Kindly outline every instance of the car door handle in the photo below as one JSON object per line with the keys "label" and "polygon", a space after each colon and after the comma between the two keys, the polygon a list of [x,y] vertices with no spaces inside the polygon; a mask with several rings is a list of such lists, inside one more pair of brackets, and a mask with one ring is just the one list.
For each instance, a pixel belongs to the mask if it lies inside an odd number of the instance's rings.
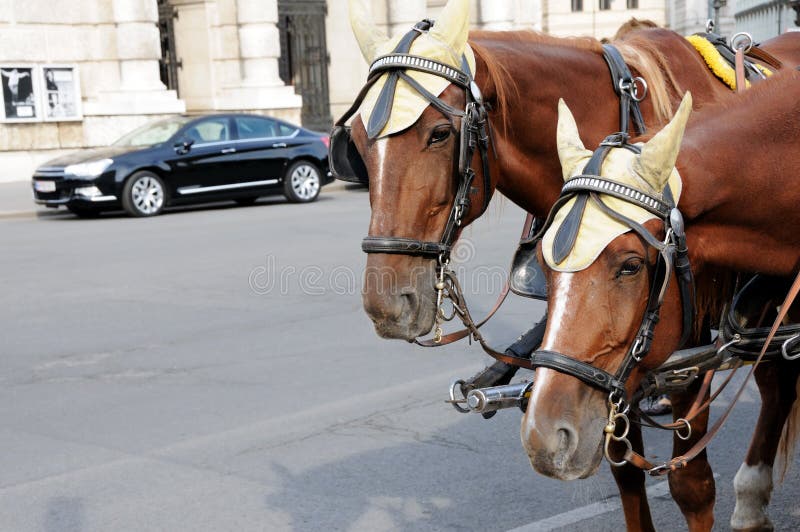
{"label": "car door handle", "polygon": [[283,148],[287,146],[287,144],[282,142],[280,143],[275,143],[271,146],[274,148]]}
{"label": "car door handle", "polygon": [[224,148],[226,149],[222,149],[221,152],[223,154],[227,154],[234,153],[236,152],[236,148]]}

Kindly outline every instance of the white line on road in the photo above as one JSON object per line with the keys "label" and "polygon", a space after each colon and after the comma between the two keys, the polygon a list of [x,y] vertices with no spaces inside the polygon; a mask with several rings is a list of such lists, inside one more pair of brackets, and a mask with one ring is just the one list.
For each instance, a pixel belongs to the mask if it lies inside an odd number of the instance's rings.
{"label": "white line on road", "polygon": [[[600,515],[620,509],[621,505],[619,498],[611,498],[597,502],[527,524],[507,532],[541,532],[553,530],[577,523],[591,518]],[[647,491],[649,498],[657,498],[669,495],[669,490],[668,481],[662,481],[648,488]]]}
{"label": "white line on road", "polygon": [[[600,515],[621,509],[621,501],[617,498],[611,498],[597,502],[530,523],[513,529],[507,532],[543,532],[563,528]],[[668,482],[666,480],[647,487],[648,498],[661,498],[670,496]],[[714,474],[714,479],[718,478],[719,474]]]}

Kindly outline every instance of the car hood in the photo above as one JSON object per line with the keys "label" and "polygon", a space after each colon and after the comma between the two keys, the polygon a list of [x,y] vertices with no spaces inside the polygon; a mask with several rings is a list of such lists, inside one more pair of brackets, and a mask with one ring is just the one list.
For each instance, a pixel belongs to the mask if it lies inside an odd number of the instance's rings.
{"label": "car hood", "polygon": [[81,150],[64,155],[46,162],[40,167],[59,167],[108,158],[112,158],[135,151],[139,151],[149,148],[145,147],[112,146],[107,147]]}

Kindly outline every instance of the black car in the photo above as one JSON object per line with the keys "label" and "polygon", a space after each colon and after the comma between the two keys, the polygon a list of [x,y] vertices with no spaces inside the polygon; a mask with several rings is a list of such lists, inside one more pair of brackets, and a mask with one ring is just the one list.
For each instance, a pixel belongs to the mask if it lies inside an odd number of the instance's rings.
{"label": "black car", "polygon": [[245,114],[221,114],[201,116],[178,116],[147,124],[124,136],[109,147],[76,152],[50,161],[35,171],[32,184],[36,203],[52,207],[63,205],[79,216],[92,218],[104,210],[123,208],[133,216],[150,216],[159,214],[168,205],[231,199],[241,204],[253,204],[259,196],[283,193],[291,202],[310,202],[316,199],[322,186],[333,181],[328,165],[328,135],[308,130],[277,119]]}

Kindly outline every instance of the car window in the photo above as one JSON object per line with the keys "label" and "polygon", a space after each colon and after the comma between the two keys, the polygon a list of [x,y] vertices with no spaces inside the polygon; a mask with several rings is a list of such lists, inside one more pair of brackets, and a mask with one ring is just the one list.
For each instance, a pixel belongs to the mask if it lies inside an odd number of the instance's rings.
{"label": "car window", "polygon": [[238,131],[239,139],[252,139],[272,137],[277,136],[276,131],[276,123],[268,119],[256,117],[239,117],[235,118]]}
{"label": "car window", "polygon": [[279,124],[279,135],[282,136],[292,136],[297,130],[297,128],[286,124]]}
{"label": "car window", "polygon": [[129,146],[133,147],[142,146],[152,146],[166,141],[181,127],[191,118],[185,117],[176,117],[146,124],[125,135],[116,141],[113,145],[120,146]]}
{"label": "car window", "polygon": [[227,118],[214,118],[199,122],[186,130],[184,134],[187,138],[195,141],[195,143],[206,143],[230,140],[230,137]]}

